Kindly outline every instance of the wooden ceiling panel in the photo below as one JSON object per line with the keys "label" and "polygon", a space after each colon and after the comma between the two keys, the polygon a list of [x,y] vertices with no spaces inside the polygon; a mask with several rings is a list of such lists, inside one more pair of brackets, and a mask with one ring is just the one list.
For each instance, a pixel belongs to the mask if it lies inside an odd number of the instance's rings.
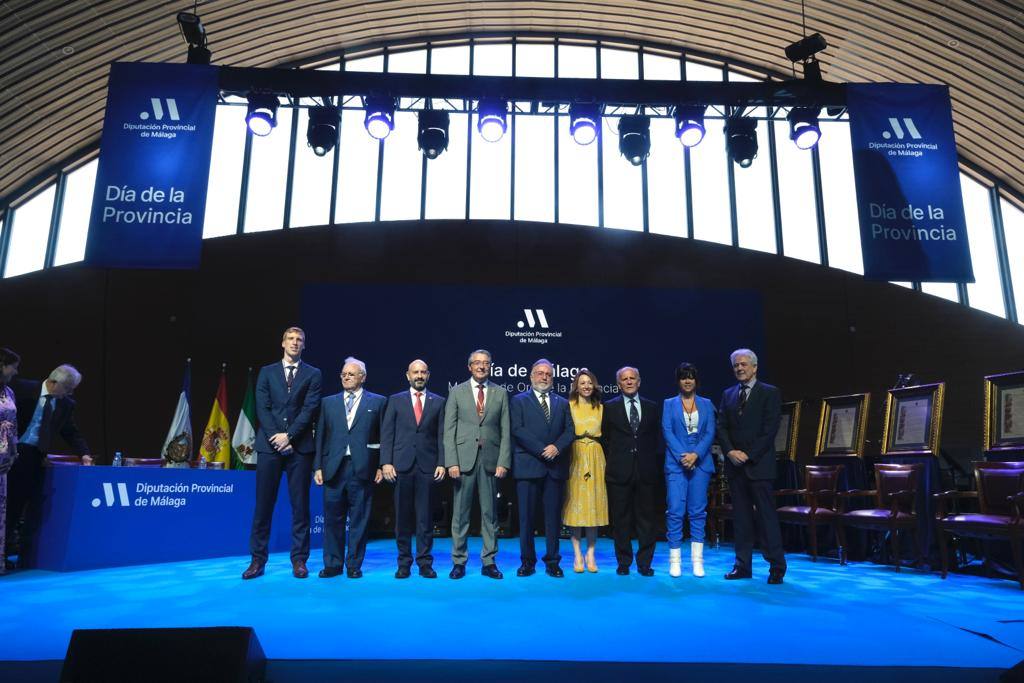
{"label": "wooden ceiling panel", "polygon": [[[375,43],[477,33],[544,33],[573,34],[659,43],[734,59],[766,73],[791,73],[782,48],[802,35],[799,0],[533,0],[516,2],[508,0],[379,0],[367,2],[328,0],[211,0],[198,5],[217,64],[241,66],[272,66],[297,63],[323,54]],[[826,78],[837,81],[940,82],[950,84],[958,144],[962,159],[978,166],[1019,197],[1024,197],[1024,7],[1019,0],[845,0],[806,0],[807,29],[824,33],[831,45],[821,58]],[[189,3],[154,0],[92,0],[88,4],[61,0],[9,0],[0,5],[0,159],[0,199],[5,199],[60,161],[97,144],[101,130],[108,64],[116,60],[183,62],[185,51],[174,16]]]}

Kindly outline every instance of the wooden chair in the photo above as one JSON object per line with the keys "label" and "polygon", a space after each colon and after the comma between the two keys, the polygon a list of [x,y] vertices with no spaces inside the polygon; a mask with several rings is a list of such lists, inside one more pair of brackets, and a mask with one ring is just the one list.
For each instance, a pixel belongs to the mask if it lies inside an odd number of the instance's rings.
{"label": "wooden chair", "polygon": [[52,466],[67,466],[82,465],[82,460],[81,456],[56,454],[47,454],[46,459],[48,464]]}
{"label": "wooden chair", "polygon": [[162,467],[165,465],[165,461],[161,458],[123,458],[123,465],[127,467]]}
{"label": "wooden chair", "polygon": [[[1024,539],[1024,462],[979,462],[974,464],[976,491],[950,491],[933,495],[937,503],[936,516],[936,529],[942,561],[942,579],[946,578],[948,572],[949,556],[946,540],[946,533],[959,537],[1009,541],[1020,588],[1024,591],[1024,554],[1021,546]],[[947,502],[959,499],[977,499],[979,512],[947,512]]]}
{"label": "wooden chair", "polygon": [[[836,494],[842,503],[840,513],[836,516],[837,532],[841,548],[847,548],[845,527],[862,528],[877,531],[889,531],[891,547],[896,572],[900,572],[900,554],[899,531],[917,532],[918,522],[916,503],[923,465],[919,463],[911,464],[889,464],[877,463],[875,467],[876,487],[871,490],[852,490]],[[874,506],[870,508],[846,511],[846,501],[854,497],[874,497]],[[920,542],[915,543],[917,563],[922,562]],[[846,564],[846,560],[841,553],[840,564]]]}
{"label": "wooden chair", "polygon": [[[804,504],[783,506],[776,509],[780,523],[797,524],[808,528],[812,561],[816,562],[818,554],[817,537],[818,524],[830,524],[836,532],[838,543],[839,537],[835,518],[839,515],[837,488],[843,465],[828,465],[824,466],[806,465],[804,473],[804,489],[783,489],[775,491],[775,496],[801,496]],[[841,562],[843,557],[843,544],[839,543],[838,551]]]}

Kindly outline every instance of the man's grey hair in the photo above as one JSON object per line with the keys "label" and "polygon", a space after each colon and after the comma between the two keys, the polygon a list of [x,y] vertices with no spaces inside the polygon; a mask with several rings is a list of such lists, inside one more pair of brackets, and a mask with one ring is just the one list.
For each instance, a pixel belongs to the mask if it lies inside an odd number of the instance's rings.
{"label": "man's grey hair", "polygon": [[534,369],[541,365],[546,365],[553,370],[553,363],[549,360],[545,358],[540,358],[533,363],[531,367],[531,374]]}
{"label": "man's grey hair", "polygon": [[473,356],[478,355],[486,355],[489,362],[493,360],[492,355],[488,350],[482,349],[478,349],[471,352],[468,357],[467,362],[468,366],[472,361]]}
{"label": "man's grey hair", "polygon": [[617,383],[619,381],[622,373],[628,370],[631,370],[637,374],[637,378],[641,380],[640,372],[637,367],[629,366],[623,366],[617,370],[615,375]]}
{"label": "man's grey hair", "polygon": [[357,358],[349,356],[345,359],[342,370],[344,370],[344,367],[351,364],[357,366],[364,377],[367,373],[365,363]]}
{"label": "man's grey hair", "polygon": [[80,383],[82,379],[81,373],[73,366],[69,364],[62,364],[53,370],[50,374],[48,379],[52,380],[63,385],[72,390],[76,388]]}
{"label": "man's grey hair", "polygon": [[750,349],[745,348],[741,348],[734,351],[730,354],[730,363],[734,365],[738,357],[745,356],[749,358],[751,364],[754,366],[758,366],[758,359],[756,353]]}

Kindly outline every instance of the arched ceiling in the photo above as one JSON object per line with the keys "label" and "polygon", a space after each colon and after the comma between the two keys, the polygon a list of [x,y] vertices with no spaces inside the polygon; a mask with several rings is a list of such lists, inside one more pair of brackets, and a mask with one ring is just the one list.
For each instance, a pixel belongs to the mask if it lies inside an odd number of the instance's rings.
{"label": "arched ceiling", "polygon": [[[728,57],[778,73],[791,70],[782,48],[801,36],[800,0],[525,0],[374,0],[367,2],[335,0],[210,0],[199,3],[199,12],[208,33],[215,64],[270,67],[368,43],[480,32],[535,32],[594,35],[660,43]],[[824,78],[833,81],[881,81],[945,83],[951,86],[958,145],[962,159],[982,169],[1019,198],[1024,195],[1024,3],[1020,0],[806,0],[807,29],[824,33],[831,47],[822,55]],[[185,48],[175,21],[176,12],[190,8],[191,3],[153,0],[4,0],[0,7],[0,199],[24,186],[56,163],[97,144],[101,133],[108,67],[113,60],[184,62]]]}

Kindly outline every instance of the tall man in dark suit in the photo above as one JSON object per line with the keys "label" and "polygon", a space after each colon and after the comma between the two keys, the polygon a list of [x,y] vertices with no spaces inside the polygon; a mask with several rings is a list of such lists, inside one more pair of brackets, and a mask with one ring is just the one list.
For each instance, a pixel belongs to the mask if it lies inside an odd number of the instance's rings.
{"label": "tall man in dark suit", "polygon": [[[361,578],[374,485],[382,481],[382,473],[378,465],[381,434],[381,423],[387,401],[385,397],[362,389],[367,376],[365,363],[349,356],[341,370],[342,392],[323,399],[316,432],[315,483],[324,486],[324,530],[323,545],[324,567],[319,573],[320,578],[331,578],[341,574],[343,560],[348,578]],[[348,521],[348,545],[346,554],[346,517]]]}
{"label": "tall man in dark suit", "polygon": [[570,447],[575,437],[575,431],[567,400],[551,391],[554,373],[552,364],[546,359],[540,359],[532,365],[530,377],[532,388],[513,397],[510,406],[511,429],[515,445],[513,456],[513,473],[517,481],[517,493],[519,512],[521,563],[516,576],[524,577],[534,574],[537,557],[534,542],[534,515],[538,500],[542,501],[546,542],[546,553],[543,558],[547,575],[557,578],[564,577],[560,566],[559,537],[564,486],[569,472]]}
{"label": "tall man in dark suit", "polygon": [[617,564],[616,574],[627,575],[633,560],[631,537],[635,526],[638,543],[636,558],[638,572],[645,577],[653,576],[652,561],[656,543],[656,504],[664,477],[664,449],[662,433],[662,404],[640,397],[638,393],[641,381],[639,370],[627,365],[616,372],[616,379],[621,395],[604,403],[601,439],[606,459],[606,481]]}
{"label": "tall man in dark suit", "polygon": [[730,359],[738,384],[722,392],[716,438],[726,458],[725,466],[734,512],[735,540],[735,567],[724,577],[729,580],[752,578],[752,553],[755,530],[754,523],[755,508],[762,528],[763,556],[770,564],[768,584],[781,584],[786,570],[786,563],[772,489],[776,473],[774,439],[779,427],[781,411],[781,395],[776,387],[757,380],[758,361],[755,353],[749,349],[738,349],[731,354]]}
{"label": "tall man in dark suit", "polygon": [[6,529],[9,553],[18,548],[19,564],[26,566],[42,509],[44,462],[57,434],[77,454],[82,456],[84,464],[92,464],[89,447],[74,421],[73,413],[76,403],[71,397],[83,377],[73,366],[65,364],[54,369],[45,381],[18,379],[11,383],[16,403],[18,423],[18,457],[12,466],[8,476],[7,521]]}
{"label": "tall man in dark suit", "polygon": [[415,360],[409,365],[406,375],[410,388],[389,397],[381,429],[381,463],[384,480],[395,484],[394,495],[396,540],[398,548],[398,567],[394,577],[401,579],[409,577],[412,561],[412,534],[416,534],[416,560],[420,576],[435,579],[437,575],[432,566],[432,515],[435,487],[445,476],[443,448],[445,398],[425,389],[431,372],[423,360]]}
{"label": "tall man in dark suit", "polygon": [[306,566],[309,554],[309,492],[314,446],[312,430],[319,409],[322,378],[320,370],[302,361],[301,356],[305,346],[305,333],[300,327],[290,327],[284,332],[282,340],[283,359],[260,369],[255,390],[258,427],[255,446],[257,453],[256,502],[250,539],[251,563],[242,575],[242,579],[252,579],[263,575],[268,556],[268,547],[272,516],[283,471],[287,474],[289,495],[292,511],[292,537],[291,560],[295,578],[305,578],[309,575]]}
{"label": "tall man in dark suit", "polygon": [[480,349],[470,353],[467,364],[472,377],[451,390],[445,406],[444,451],[445,463],[449,477],[453,480],[452,551],[453,567],[448,578],[463,579],[468,558],[467,542],[473,501],[478,498],[481,512],[482,560],[482,575],[495,579],[502,579],[503,575],[496,565],[497,546],[496,529],[496,479],[505,478],[512,463],[508,395],[504,388],[489,381],[492,359],[490,352]]}

